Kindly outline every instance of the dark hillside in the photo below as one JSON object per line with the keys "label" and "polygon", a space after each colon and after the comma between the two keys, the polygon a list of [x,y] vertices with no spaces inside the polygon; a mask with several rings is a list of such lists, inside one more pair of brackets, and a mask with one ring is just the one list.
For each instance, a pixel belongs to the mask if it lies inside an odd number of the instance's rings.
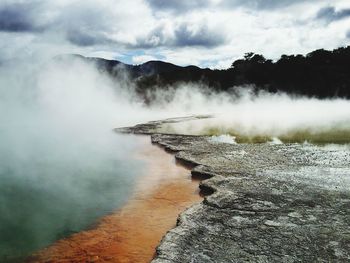
{"label": "dark hillside", "polygon": [[278,61],[274,62],[265,58],[259,54],[249,53],[245,54],[244,58],[234,61],[231,67],[225,70],[213,70],[206,68],[204,69],[194,66],[181,67],[170,63],[159,61],[150,61],[140,65],[128,65],[118,61],[95,58],[84,58],[97,64],[98,68],[103,71],[106,71],[113,76],[117,76],[121,68],[125,69],[129,74],[132,80],[136,81],[138,87],[140,92],[157,86],[159,87],[171,85],[180,82],[201,82],[216,90],[224,91],[229,89],[234,86],[245,85],[255,85],[258,89],[262,89],[274,92],[282,91],[292,94],[296,94],[319,97],[320,98],[341,97],[350,98],[350,46],[329,51],[321,49],[312,52],[306,55],[282,55]]}

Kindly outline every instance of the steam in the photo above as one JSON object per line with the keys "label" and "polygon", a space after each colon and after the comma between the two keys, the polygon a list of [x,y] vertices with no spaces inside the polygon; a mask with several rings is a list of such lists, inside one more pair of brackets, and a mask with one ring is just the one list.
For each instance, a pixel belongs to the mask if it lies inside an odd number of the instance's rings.
{"label": "steam", "polygon": [[221,143],[236,144],[235,137],[233,136],[227,135],[226,134],[222,135],[214,136],[210,137],[209,141],[215,143]]}
{"label": "steam", "polygon": [[283,94],[256,93],[252,88],[243,87],[220,93],[212,91],[202,84],[180,84],[170,87],[161,87],[150,90],[146,96],[152,100],[147,105],[135,90],[135,85],[129,79],[127,73],[119,74],[117,79],[113,79],[90,64],[79,59],[67,58],[47,61],[41,60],[14,62],[0,66],[0,203],[0,258],[6,255],[26,254],[68,234],[86,227],[100,216],[120,206],[127,198],[143,164],[131,157],[138,147],[137,140],[133,137],[114,134],[111,129],[159,119],[197,114],[213,114],[214,118],[162,126],[161,131],[194,134],[215,135],[210,139],[216,143],[231,143],[262,140],[279,143],[291,140],[303,142],[322,137],[334,143],[350,140],[350,102],[342,99],[319,100],[314,98],[294,97]]}
{"label": "steam", "polygon": [[114,83],[108,76],[97,71],[94,66],[75,59],[51,61],[23,61],[5,65],[0,68],[0,186],[0,261],[9,261],[28,254],[74,232],[82,230],[97,220],[97,218],[119,207],[126,201],[134,183],[141,171],[143,164],[141,160],[135,160],[132,156],[139,146],[135,138],[115,134],[112,129],[119,126],[131,125],[143,121],[151,120],[150,112],[142,106],[142,102],[134,95],[133,85],[122,79]]}
{"label": "steam", "polygon": [[[65,58],[52,60],[32,59],[15,60],[0,66],[0,188],[0,261],[9,261],[28,254],[74,232],[82,230],[94,222],[99,217],[119,207],[126,201],[143,166],[143,162],[132,157],[139,146],[135,137],[115,134],[112,129],[116,127],[125,126],[157,119],[186,115],[191,109],[182,109],[180,105],[173,104],[167,111],[166,104],[155,103],[150,107],[146,106],[143,100],[136,95],[134,84],[130,82],[126,73],[121,68],[118,80],[112,79],[106,74],[99,71],[91,64],[75,58]],[[180,91],[177,96],[182,96]]]}
{"label": "steam", "polygon": [[[303,142],[306,140],[313,142],[325,142],[342,143],[350,141],[350,101],[338,98],[325,100],[287,95],[282,93],[273,94],[265,92],[256,92],[251,88],[237,88],[228,93],[210,94],[197,93],[191,95],[191,99],[197,108],[207,109],[209,113],[214,114],[214,118],[164,126],[162,131],[169,131],[177,133],[188,134],[214,135],[227,134],[237,137],[237,142],[266,142],[268,141],[277,142],[277,139],[287,142]],[[180,96],[176,95],[174,101],[169,105],[176,104],[187,103],[186,96]],[[184,94],[183,89],[179,94]]]}
{"label": "steam", "polygon": [[273,137],[270,142],[270,144],[276,145],[283,144],[283,143],[279,138],[275,137]]}
{"label": "steam", "polygon": [[121,84],[113,90],[110,80],[104,75],[99,73],[91,66],[75,60],[51,63],[39,62],[35,65],[20,62],[0,67],[0,180],[0,261],[8,261],[43,247],[58,239],[87,227],[99,217],[114,210],[125,202],[140,171],[143,163],[130,157],[138,145],[134,139],[116,135],[111,131],[118,123],[126,124],[128,120],[127,112],[136,116],[137,102],[132,105],[126,97],[128,91],[122,91]]}

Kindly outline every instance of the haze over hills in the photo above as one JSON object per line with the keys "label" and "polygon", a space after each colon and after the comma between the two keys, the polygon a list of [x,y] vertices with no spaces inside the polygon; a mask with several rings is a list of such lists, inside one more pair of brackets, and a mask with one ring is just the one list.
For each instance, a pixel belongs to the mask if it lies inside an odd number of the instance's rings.
{"label": "haze over hills", "polygon": [[282,55],[280,59],[274,62],[259,54],[249,53],[245,54],[244,58],[234,61],[229,69],[220,70],[205,68],[200,68],[196,66],[186,66],[184,67],[161,61],[151,61],[138,65],[129,65],[116,60],[108,60],[100,58],[89,58],[78,55],[74,55],[80,58],[95,63],[100,71],[105,71],[117,78],[121,71],[128,72],[129,77],[135,82],[139,92],[156,87],[160,87],[164,88],[170,85],[186,82],[198,82],[207,85],[215,91],[226,91],[235,86],[254,85],[258,90],[263,89],[272,92],[286,92],[290,94],[304,95],[322,98],[330,98],[335,97],[350,98],[350,46],[338,48],[332,51],[322,50],[324,49],[316,50],[306,55]]}

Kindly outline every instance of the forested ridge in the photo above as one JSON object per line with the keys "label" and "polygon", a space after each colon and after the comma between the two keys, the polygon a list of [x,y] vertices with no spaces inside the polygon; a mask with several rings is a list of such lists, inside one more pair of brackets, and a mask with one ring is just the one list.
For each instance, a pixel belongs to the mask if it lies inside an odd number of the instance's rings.
{"label": "forested ridge", "polygon": [[316,50],[306,55],[282,55],[277,61],[273,61],[260,54],[246,53],[243,58],[233,62],[230,68],[221,70],[205,68],[200,68],[196,66],[189,66],[183,67],[161,61],[151,61],[138,65],[128,65],[116,60],[107,60],[99,58],[81,58],[96,63],[100,71],[106,71],[113,76],[117,77],[120,72],[127,72],[129,77],[135,82],[140,92],[156,87],[166,87],[177,83],[190,82],[200,82],[207,85],[211,88],[218,91],[226,91],[235,86],[254,85],[258,90],[263,89],[272,92],[286,92],[290,94],[306,95],[321,98],[341,97],[350,98],[350,46],[343,47],[330,51],[322,49]]}

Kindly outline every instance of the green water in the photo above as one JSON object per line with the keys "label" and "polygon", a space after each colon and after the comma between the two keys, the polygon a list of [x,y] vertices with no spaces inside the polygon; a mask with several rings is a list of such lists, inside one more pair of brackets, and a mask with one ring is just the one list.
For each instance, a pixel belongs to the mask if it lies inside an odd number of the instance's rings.
{"label": "green water", "polygon": [[[0,262],[17,262],[39,249],[44,247],[59,239],[92,226],[98,218],[109,213],[122,205],[127,199],[131,191],[134,182],[142,166],[142,162],[131,158],[127,153],[132,154],[133,149],[124,147],[126,143],[134,144],[133,137],[124,137],[115,141],[108,147],[108,151],[94,148],[67,152],[66,153],[51,147],[40,150],[41,146],[32,149],[32,153],[25,157],[9,152],[0,151]],[[120,147],[123,147],[123,154],[120,154]]]}

